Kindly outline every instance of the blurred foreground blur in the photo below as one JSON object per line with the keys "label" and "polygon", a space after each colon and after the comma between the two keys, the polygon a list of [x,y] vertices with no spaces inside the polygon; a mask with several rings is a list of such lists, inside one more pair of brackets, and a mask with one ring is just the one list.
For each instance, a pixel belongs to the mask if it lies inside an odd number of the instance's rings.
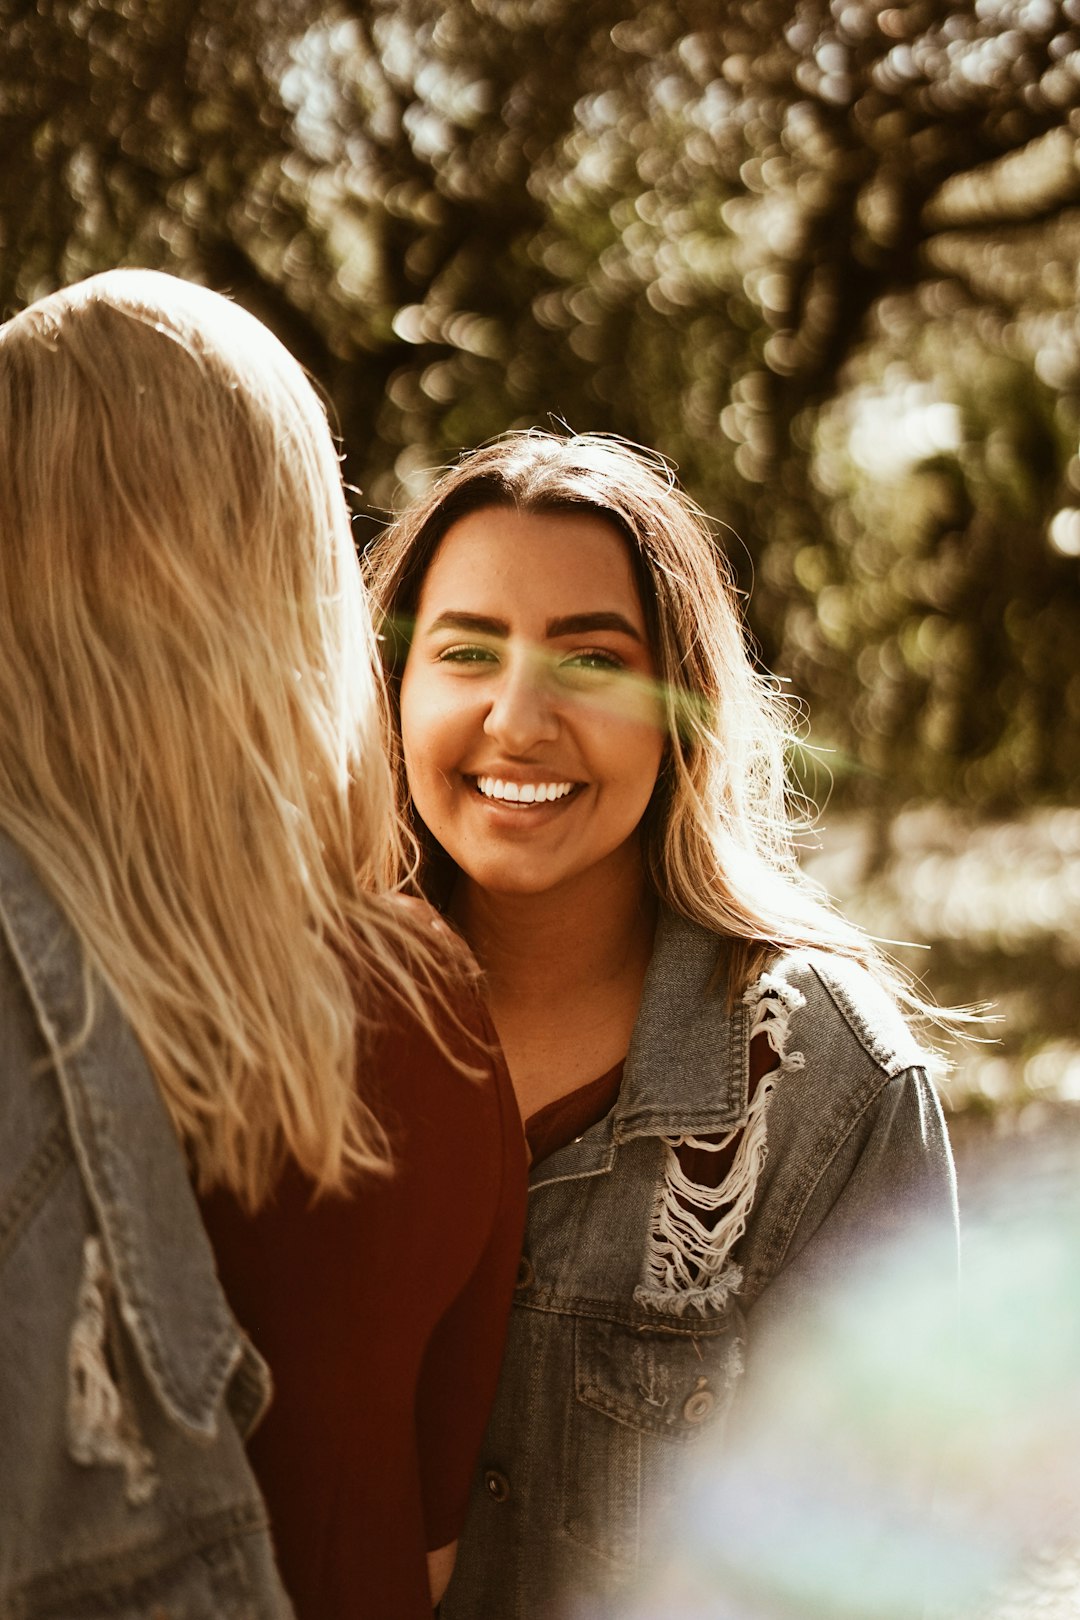
{"label": "blurred foreground blur", "polygon": [[1054,1156],[1028,1141],[969,1185],[964,1229],[961,1309],[933,1263],[934,1234],[920,1234],[900,1250],[874,1255],[838,1296],[822,1300],[814,1323],[759,1373],[753,1417],[724,1449],[704,1458],[677,1512],[667,1520],[661,1564],[642,1586],[631,1620],[1024,1620],[1064,1620],[1080,1611],[1080,1135],[1075,1131]]}

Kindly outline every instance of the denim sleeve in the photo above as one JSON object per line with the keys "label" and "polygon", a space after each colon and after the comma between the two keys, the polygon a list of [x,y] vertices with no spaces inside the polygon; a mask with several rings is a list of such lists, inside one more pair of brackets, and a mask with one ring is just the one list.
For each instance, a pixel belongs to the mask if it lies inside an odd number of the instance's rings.
{"label": "denim sleeve", "polygon": [[[817,1322],[853,1308],[869,1278],[891,1275],[904,1279],[903,1292],[911,1311],[954,1312],[958,1270],[958,1224],[955,1173],[944,1119],[935,1089],[922,1068],[910,1069],[889,1080],[821,1171],[787,1242],[786,1256],[747,1313],[747,1397],[752,1391],[759,1367],[777,1356],[789,1356]],[[901,1310],[901,1300],[895,1299],[890,1311]]]}

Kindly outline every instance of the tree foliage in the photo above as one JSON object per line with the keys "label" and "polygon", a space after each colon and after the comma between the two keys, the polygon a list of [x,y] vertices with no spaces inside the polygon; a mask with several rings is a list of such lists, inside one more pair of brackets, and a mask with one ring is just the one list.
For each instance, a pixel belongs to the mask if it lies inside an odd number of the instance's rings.
{"label": "tree foliage", "polygon": [[811,699],[815,734],[836,743],[847,790],[868,799],[921,790],[998,804],[1068,792],[1080,765],[1080,517],[1069,517],[1079,499],[1080,341],[1075,312],[1080,186],[1073,125],[1080,105],[1080,1],[666,0],[629,7],[604,0],[134,0],[0,0],[0,296],[9,308],[108,263],[165,265],[231,291],[275,328],[329,391],[369,513],[387,507],[460,447],[508,427],[558,418],[653,443],[675,458],[691,491],[742,537],[733,547],[764,653]]}

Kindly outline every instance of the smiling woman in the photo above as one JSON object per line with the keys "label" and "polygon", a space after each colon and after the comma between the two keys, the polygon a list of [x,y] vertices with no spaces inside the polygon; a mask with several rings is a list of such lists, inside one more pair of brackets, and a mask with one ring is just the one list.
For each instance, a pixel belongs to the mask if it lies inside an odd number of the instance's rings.
{"label": "smiling woman", "polygon": [[420,882],[464,934],[479,959],[532,1151],[530,1213],[507,1354],[456,1572],[440,1611],[449,1620],[539,1620],[579,1612],[618,1615],[696,1447],[718,1432],[772,1340],[789,1339],[823,1287],[868,1241],[918,1213],[954,1220],[950,1151],[923,1054],[895,1008],[896,996],[920,1007],[869,941],[834,912],[799,874],[784,800],[784,718],[771,681],[752,666],[726,564],[707,524],[658,459],[606,437],[515,434],[466,456],[386,534],[369,565],[383,615],[400,720],[399,790],[418,842]]}
{"label": "smiling woman", "polygon": [[[629,868],[640,887],[641,853],[637,830],[654,790],[664,746],[662,713],[646,684],[656,677],[641,604],[623,537],[609,522],[590,514],[536,513],[490,508],[462,517],[446,534],[420,591],[413,647],[400,688],[402,728],[412,800],[426,827],[476,885],[497,894],[554,893],[577,906],[616,869]],[[627,689],[626,674],[643,678]]]}

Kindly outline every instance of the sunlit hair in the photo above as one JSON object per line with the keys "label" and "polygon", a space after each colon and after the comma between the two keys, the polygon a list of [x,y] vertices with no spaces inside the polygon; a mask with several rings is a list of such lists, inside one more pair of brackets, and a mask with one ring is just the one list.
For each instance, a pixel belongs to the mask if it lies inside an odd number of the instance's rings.
{"label": "sunlit hair", "polygon": [[419,920],[380,891],[402,863],[372,630],[328,419],[299,366],[257,320],[221,296],[158,273],[117,270],[43,299],[0,328],[0,825],[26,852],[83,939],[90,987],[97,975],[110,986],[140,1041],[203,1187],[224,1182],[252,1205],[264,1197],[288,1155],[326,1190],[384,1157],[385,1137],[354,1083],[358,1046],[388,995],[426,1017],[421,992],[439,973]]}
{"label": "sunlit hair", "polygon": [[[367,559],[368,577],[383,620],[386,657],[400,668],[423,580],[443,536],[458,519],[481,509],[503,506],[530,513],[585,512],[610,522],[628,544],[655,659],[668,736],[665,763],[642,828],[645,866],[655,892],[668,907],[729,940],[728,979],[733,1000],[747,987],[779,948],[819,947],[861,961],[915,1012],[933,1015],[871,939],[840,915],[798,867],[795,835],[806,819],[788,793],[785,764],[795,734],[794,715],[775,680],[755,667],[727,560],[705,515],[679,487],[664,458],[607,435],[560,435],[531,430],[510,433],[467,454],[406,510],[376,543]],[[403,811],[407,814],[407,792],[399,739],[397,776]]]}

